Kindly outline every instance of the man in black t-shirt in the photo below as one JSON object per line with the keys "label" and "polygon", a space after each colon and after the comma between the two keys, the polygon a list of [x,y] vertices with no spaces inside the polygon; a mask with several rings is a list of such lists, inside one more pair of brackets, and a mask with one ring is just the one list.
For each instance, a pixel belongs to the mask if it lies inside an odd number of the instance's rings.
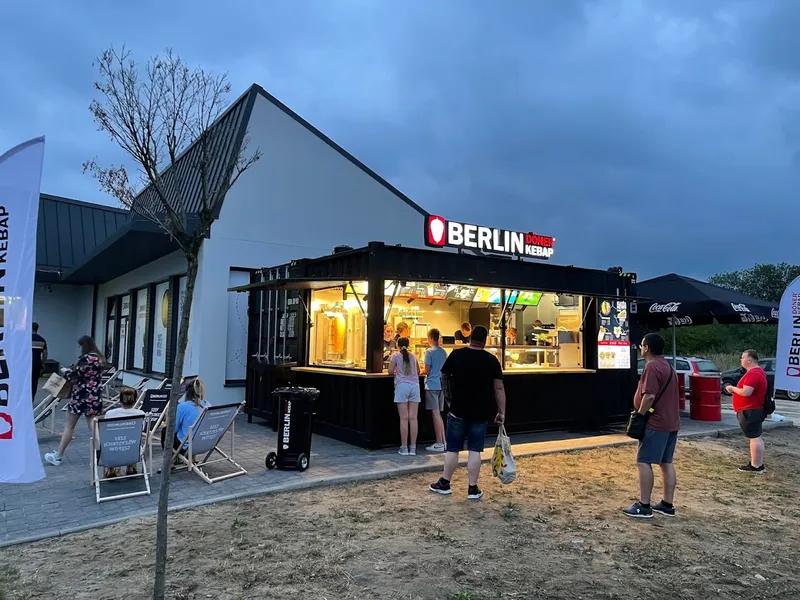
{"label": "man in black t-shirt", "polygon": [[47,359],[47,344],[45,339],[38,333],[39,327],[38,323],[34,322],[32,326],[32,398],[35,399],[37,391],[39,379],[44,371],[44,364]]}
{"label": "man in black t-shirt", "polygon": [[500,424],[504,422],[506,401],[501,367],[498,359],[484,349],[488,335],[486,327],[478,326],[471,330],[469,347],[453,350],[441,368],[443,389],[450,402],[446,436],[446,456],[443,476],[435,483],[428,486],[431,491],[446,495],[451,494],[450,480],[458,463],[458,453],[464,449],[465,441],[468,452],[468,499],[480,499],[483,494],[477,484],[481,463],[481,457],[487,432],[488,419],[495,403],[498,410],[493,422]]}

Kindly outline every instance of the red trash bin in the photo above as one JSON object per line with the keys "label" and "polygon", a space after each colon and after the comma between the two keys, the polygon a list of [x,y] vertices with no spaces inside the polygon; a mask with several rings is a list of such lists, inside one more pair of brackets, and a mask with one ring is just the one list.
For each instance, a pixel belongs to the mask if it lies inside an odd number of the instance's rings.
{"label": "red trash bin", "polygon": [[686,398],[685,377],[685,373],[676,373],[678,379],[679,391],[679,407],[680,411],[686,411]]}
{"label": "red trash bin", "polygon": [[713,421],[717,422],[722,421],[721,400],[721,384],[720,377],[716,376],[707,376],[692,374],[690,377],[690,418],[694,420],[705,421]]}

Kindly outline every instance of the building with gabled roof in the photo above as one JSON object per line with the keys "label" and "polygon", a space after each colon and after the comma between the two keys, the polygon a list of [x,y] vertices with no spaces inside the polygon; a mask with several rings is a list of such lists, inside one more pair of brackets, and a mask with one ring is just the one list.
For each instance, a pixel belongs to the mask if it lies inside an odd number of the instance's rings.
{"label": "building with gabled roof", "polygon": [[[205,381],[208,399],[214,404],[243,400],[247,360],[247,295],[227,292],[228,287],[249,283],[252,273],[266,265],[282,264],[300,256],[326,254],[339,245],[362,246],[373,240],[413,247],[422,246],[426,212],[399,190],[255,83],[225,111],[215,124],[212,177],[224,177],[225,160],[247,140],[248,151],[258,150],[261,156],[213,210],[216,220],[201,250],[184,375],[198,375]],[[185,288],[186,258],[161,228],[133,212],[128,214],[113,213],[116,226],[93,234],[93,246],[85,242],[82,252],[73,251],[71,264],[59,264],[57,286],[81,291],[81,311],[90,314],[91,331],[114,364],[140,376],[168,376],[172,372],[178,317]],[[199,209],[199,194],[190,191],[201,185],[193,173],[198,148],[190,145],[171,168],[183,170],[181,183],[190,192],[182,194],[189,223]],[[146,207],[155,208],[154,190],[146,187],[135,200]],[[168,196],[174,183],[169,169],[161,174]],[[34,309],[34,317],[42,323],[42,333],[47,338],[47,320]],[[53,246],[49,232],[42,248]],[[75,358],[54,356],[63,363]]]}

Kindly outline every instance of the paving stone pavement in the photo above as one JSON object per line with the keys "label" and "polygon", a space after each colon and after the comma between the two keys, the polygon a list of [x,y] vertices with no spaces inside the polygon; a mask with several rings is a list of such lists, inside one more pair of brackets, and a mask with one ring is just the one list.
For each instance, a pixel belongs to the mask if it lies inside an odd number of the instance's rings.
{"label": "paving stone pavement", "polygon": [[[304,472],[265,470],[265,455],[276,448],[277,434],[257,420],[250,425],[242,414],[235,423],[235,458],[249,474],[209,485],[193,474],[182,471],[173,475],[170,492],[170,508],[174,510],[268,493],[394,476],[410,473],[439,470],[444,457],[422,451],[415,457],[401,457],[393,450],[369,451],[320,436],[313,437],[310,469]],[[46,479],[23,485],[3,485],[0,489],[0,547],[61,535],[137,517],[152,515],[156,513],[160,476],[154,475],[151,480],[151,495],[113,501],[97,504],[90,480],[89,451],[89,432],[82,421],[76,429],[76,437],[68,449],[61,467],[45,464]],[[603,446],[630,444],[631,440],[617,431],[600,435],[552,432],[525,436],[513,436],[515,456],[523,456]],[[734,415],[725,414],[722,423],[701,423],[684,419],[682,436],[712,435],[719,431],[738,429]],[[40,429],[38,434],[41,453],[55,449],[60,438]],[[154,451],[154,467],[159,468],[163,454],[158,446]],[[488,439],[484,459],[489,458],[494,441]],[[57,428],[63,423],[64,412],[57,411]],[[792,424],[788,421],[784,423],[766,423],[771,427]]]}

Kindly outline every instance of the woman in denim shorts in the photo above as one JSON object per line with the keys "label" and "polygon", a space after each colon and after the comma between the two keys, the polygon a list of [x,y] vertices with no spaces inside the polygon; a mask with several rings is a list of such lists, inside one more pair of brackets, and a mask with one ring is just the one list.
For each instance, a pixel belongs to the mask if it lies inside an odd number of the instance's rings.
{"label": "woman in denim shorts", "polygon": [[410,340],[406,337],[402,337],[397,340],[398,351],[393,354],[389,362],[388,371],[390,375],[394,375],[394,382],[395,386],[394,401],[397,405],[400,418],[400,438],[401,442],[398,454],[405,456],[416,456],[416,443],[418,431],[417,413],[421,398],[420,393],[419,368],[416,356],[409,352]]}

